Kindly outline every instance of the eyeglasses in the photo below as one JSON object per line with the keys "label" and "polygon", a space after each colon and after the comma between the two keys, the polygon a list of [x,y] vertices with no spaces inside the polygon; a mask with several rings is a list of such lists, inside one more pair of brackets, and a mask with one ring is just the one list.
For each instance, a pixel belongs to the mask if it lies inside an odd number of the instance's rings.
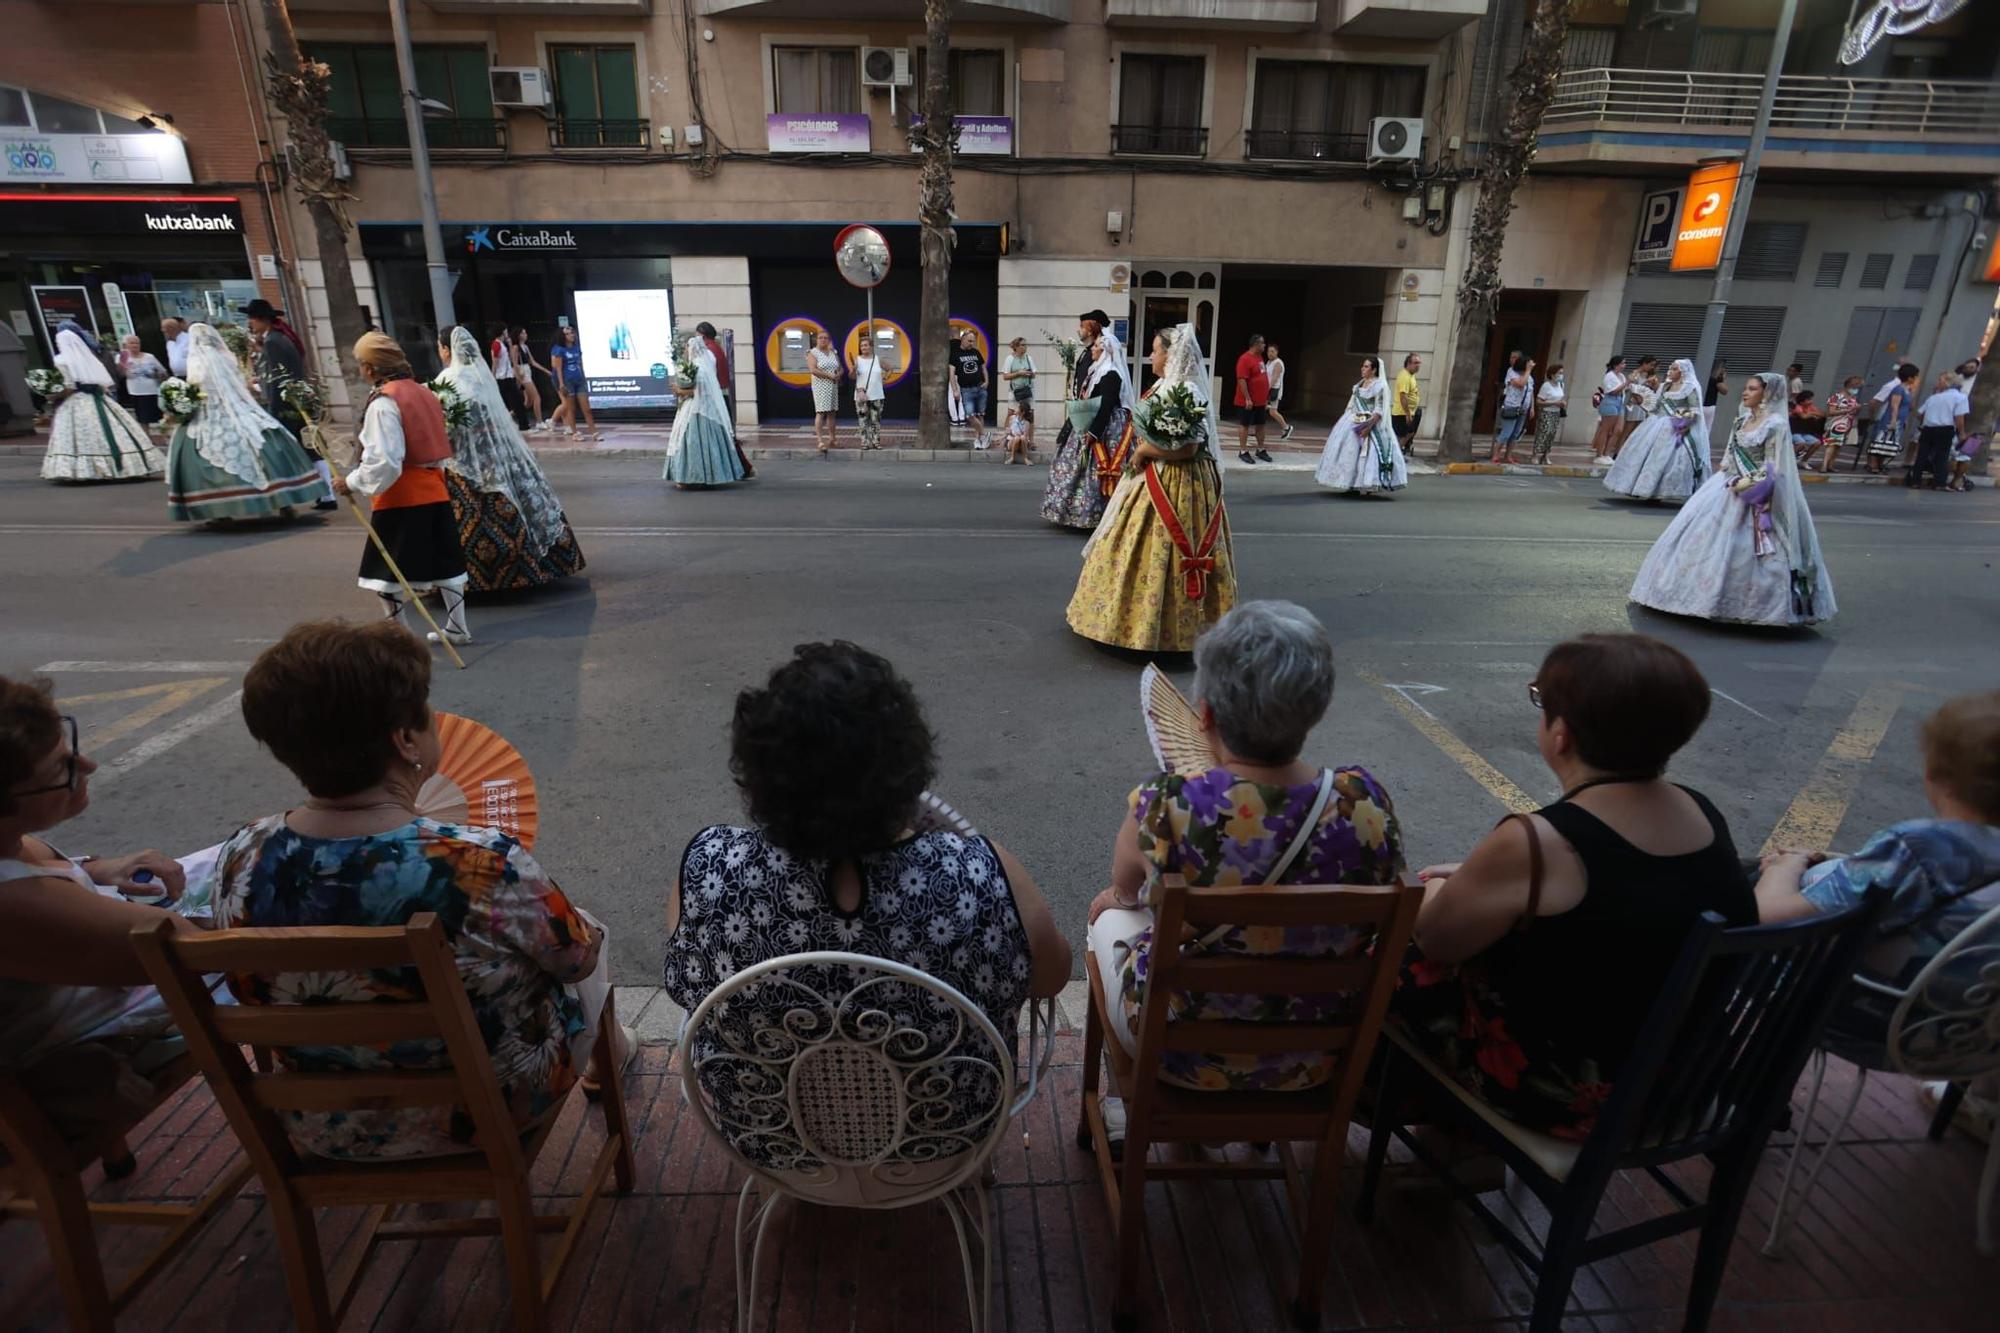
{"label": "eyeglasses", "polygon": [[64,715],[59,719],[67,730],[69,743],[68,752],[64,757],[65,771],[65,780],[61,783],[8,793],[11,796],[30,796],[61,791],[75,791],[78,780],[79,736],[78,725],[74,716]]}
{"label": "eyeglasses", "polygon": [[1542,693],[1537,683],[1530,681],[1527,686],[1527,693],[1532,706],[1539,710],[1543,709],[1544,705]]}

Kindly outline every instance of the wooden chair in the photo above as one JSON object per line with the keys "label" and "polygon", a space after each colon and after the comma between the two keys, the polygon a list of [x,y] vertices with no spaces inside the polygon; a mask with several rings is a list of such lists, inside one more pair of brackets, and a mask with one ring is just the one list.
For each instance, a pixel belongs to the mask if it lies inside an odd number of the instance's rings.
{"label": "wooden chair", "polygon": [[[1117,1267],[1112,1312],[1115,1329],[1135,1326],[1146,1182],[1187,1178],[1284,1179],[1301,1242],[1299,1281],[1291,1312],[1297,1325],[1315,1329],[1349,1121],[1422,900],[1422,887],[1291,886],[1193,889],[1170,881],[1160,892],[1135,1057],[1107,1033],[1109,996],[1093,956],[1085,955],[1090,994],[1077,1144],[1094,1151],[1116,1229]],[[1289,1092],[1194,1091],[1159,1082],[1158,1069],[1166,1051],[1268,1054],[1328,1050],[1335,1062],[1331,1078],[1316,1088]],[[1228,926],[1342,926],[1375,933],[1371,953],[1337,960],[1185,955],[1178,946],[1186,926],[1198,932]],[[1355,1004],[1344,1018],[1316,1024],[1168,1020],[1169,995],[1183,988],[1224,995],[1299,996],[1352,993]],[[1151,1160],[1153,1143],[1274,1142],[1277,1162]],[[1108,1058],[1112,1091],[1124,1101],[1126,1120],[1122,1159],[1115,1159],[1099,1098],[1100,1056]],[[1316,1145],[1309,1181],[1292,1151],[1298,1141]]]}
{"label": "wooden chair", "polygon": [[[572,1209],[548,1215],[535,1212],[527,1179],[557,1117],[554,1109],[525,1132],[516,1126],[505,1104],[442,926],[433,913],[421,913],[403,927],[264,929],[174,933],[158,925],[133,931],[134,944],[263,1182],[298,1327],[305,1333],[331,1333],[344,1314],[375,1246],[381,1241],[500,1235],[504,1243],[517,1328],[535,1331],[608,1175],[615,1174],[618,1193],[630,1190],[634,1168],[618,1067],[615,1007],[608,998],[597,1029],[595,1055],[607,1136]],[[281,1118],[288,1111],[382,1110],[428,1106],[462,1106],[475,1126],[477,1148],[453,1156],[373,1162],[339,1161],[301,1152],[292,1145]],[[201,983],[203,973],[361,972],[415,970],[426,999],[348,1004],[217,1006]],[[257,1072],[243,1052],[301,1046],[367,1046],[424,1039],[442,1039],[453,1067],[419,1071]],[[355,1242],[330,1284],[316,1233],[314,1208],[370,1204]],[[404,1203],[492,1200],[495,1216],[398,1220]],[[561,1232],[553,1262],[545,1272],[539,1256],[539,1236]]]}
{"label": "wooden chair", "polygon": [[[1530,1333],[1557,1333],[1578,1267],[1691,1230],[1700,1232],[1683,1327],[1689,1333],[1706,1329],[1747,1196],[1766,1142],[1789,1106],[1791,1093],[1889,898],[1878,888],[1852,909],[1787,925],[1728,929],[1720,916],[1706,912],[1691,930],[1589,1135],[1581,1143],[1535,1132],[1506,1119],[1466,1091],[1397,1027],[1389,1028],[1358,1215],[1368,1222],[1390,1139],[1400,1139],[1536,1276]],[[1539,1247],[1502,1220],[1407,1126],[1414,1118],[1440,1125],[1502,1158],[1512,1174],[1547,1210]],[[1675,1209],[1593,1236],[1594,1216],[1615,1173],[1642,1168],[1675,1205]],[[1705,1197],[1695,1198],[1663,1168],[1702,1157],[1710,1164]]]}
{"label": "wooden chair", "polygon": [[[103,1160],[107,1179],[130,1174],[132,1167],[124,1136],[199,1074],[193,1058],[183,1053],[153,1076],[150,1103],[104,1126],[79,1143],[68,1143],[15,1075],[0,1072],[0,1143],[8,1153],[3,1172],[15,1193],[0,1203],[0,1216],[40,1218],[71,1329],[107,1333],[115,1328],[115,1317],[239,1190],[252,1172],[251,1161],[240,1160],[192,1205],[91,1202],[86,1197],[81,1176],[92,1163]],[[113,1290],[107,1286],[92,1223],[166,1228],[166,1236]]]}

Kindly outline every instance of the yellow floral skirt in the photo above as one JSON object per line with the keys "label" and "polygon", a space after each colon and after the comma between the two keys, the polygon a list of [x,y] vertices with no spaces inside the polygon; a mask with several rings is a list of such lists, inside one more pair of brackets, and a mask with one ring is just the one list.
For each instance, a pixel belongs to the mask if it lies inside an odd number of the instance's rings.
{"label": "yellow floral skirt", "polygon": [[1236,580],[1228,521],[1223,506],[1219,469],[1212,459],[1203,454],[1185,462],[1152,462],[1151,468],[1161,494],[1173,512],[1187,549],[1184,553],[1157,507],[1143,469],[1124,478],[1086,551],[1083,569],[1067,611],[1067,623],[1080,635],[1102,643],[1143,651],[1190,652],[1199,633],[1235,606]]}

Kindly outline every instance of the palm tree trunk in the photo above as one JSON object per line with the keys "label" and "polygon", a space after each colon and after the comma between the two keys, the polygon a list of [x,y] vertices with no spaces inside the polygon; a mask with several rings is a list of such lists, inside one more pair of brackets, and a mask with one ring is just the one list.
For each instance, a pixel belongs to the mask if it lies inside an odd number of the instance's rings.
{"label": "palm tree trunk", "polygon": [[1472,457],[1472,420],[1484,370],[1483,358],[1501,290],[1500,260],[1515,193],[1534,155],[1540,122],[1555,93],[1573,0],[1533,0],[1520,61],[1509,79],[1510,105],[1500,138],[1489,145],[1480,176],[1479,194],[1469,229],[1469,252],[1457,295],[1458,318],[1452,357],[1452,377],[1447,394],[1441,456],[1448,461],[1466,461]]}
{"label": "palm tree trunk", "polygon": [[952,157],[957,135],[949,99],[949,50],[952,0],[924,0],[927,47],[920,107],[922,122],[911,134],[920,152],[920,203],[922,281],[919,347],[910,350],[913,368],[920,378],[919,448],[939,449],[951,446],[946,382],[936,371],[951,336],[949,318],[950,269],[955,242]]}
{"label": "palm tree trunk", "polygon": [[349,403],[360,403],[366,395],[353,358],[353,344],[366,331],[347,248],[349,222],[343,204],[353,197],[335,175],[332,145],[325,126],[330,71],[326,65],[307,59],[300,50],[285,0],[262,0],[266,45],[267,91],[274,106],[286,116],[292,181],[311,218],[341,376],[347,387]]}

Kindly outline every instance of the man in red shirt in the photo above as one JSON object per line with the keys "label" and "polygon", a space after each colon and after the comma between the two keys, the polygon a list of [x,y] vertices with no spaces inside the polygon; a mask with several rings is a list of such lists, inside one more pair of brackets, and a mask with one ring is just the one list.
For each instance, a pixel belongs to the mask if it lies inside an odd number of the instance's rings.
{"label": "man in red shirt", "polygon": [[[1236,384],[1233,406],[1238,410],[1239,430],[1239,460],[1246,464],[1274,461],[1264,447],[1264,431],[1268,413],[1269,383],[1263,352],[1265,340],[1262,334],[1253,334],[1245,351],[1238,359],[1235,370]],[[1256,446],[1254,457],[1249,446],[1249,437],[1254,429]]]}
{"label": "man in red shirt", "polygon": [[724,401],[725,413],[729,424],[731,435],[746,477],[755,476],[755,471],[737,436],[737,421],[731,368],[715,327],[711,322],[703,321],[696,325],[696,331],[714,360],[717,379]]}

